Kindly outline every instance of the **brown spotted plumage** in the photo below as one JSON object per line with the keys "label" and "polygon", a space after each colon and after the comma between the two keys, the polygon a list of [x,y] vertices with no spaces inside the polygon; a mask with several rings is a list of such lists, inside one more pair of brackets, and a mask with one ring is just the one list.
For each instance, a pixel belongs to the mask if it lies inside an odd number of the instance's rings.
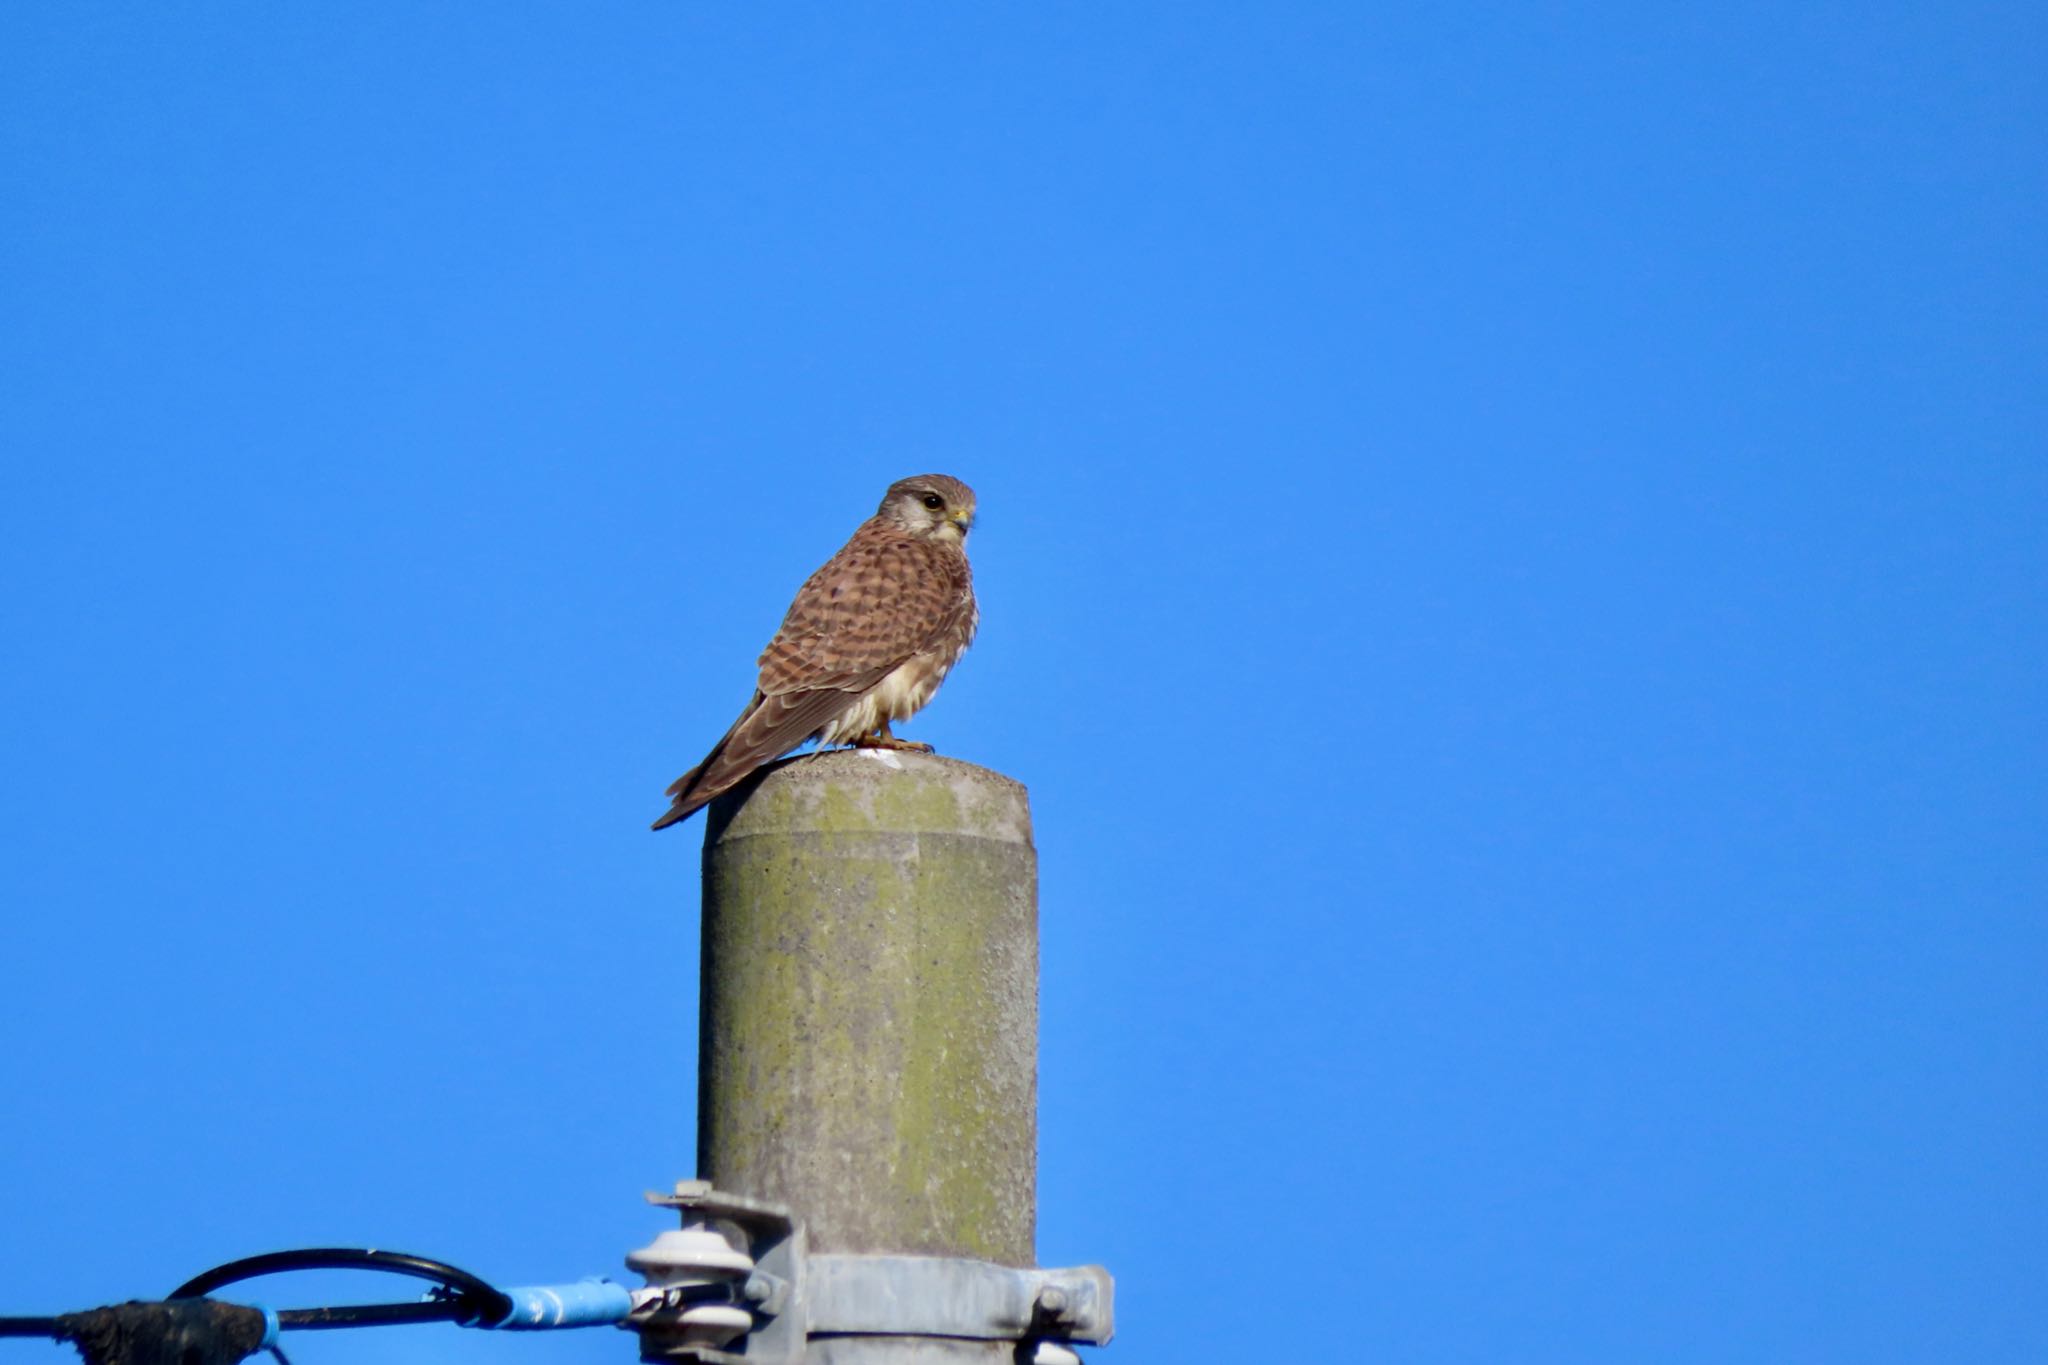
{"label": "brown spotted plumage", "polygon": [[963,482],[945,475],[921,475],[892,484],[875,514],[800,589],[776,635],[761,653],[756,694],[704,761],[669,787],[673,807],[652,825],[657,830],[682,820],[760,766],[805,742],[930,750],[891,735],[890,722],[906,719],[927,703],[974,636],[978,615],[964,543],[975,512],[975,495]]}

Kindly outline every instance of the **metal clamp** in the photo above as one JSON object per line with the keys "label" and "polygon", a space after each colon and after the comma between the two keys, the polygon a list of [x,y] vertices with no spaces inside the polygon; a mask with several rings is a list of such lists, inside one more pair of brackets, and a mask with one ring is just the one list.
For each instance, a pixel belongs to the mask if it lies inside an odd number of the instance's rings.
{"label": "metal clamp", "polygon": [[810,1333],[857,1333],[1011,1340],[1046,1337],[1101,1345],[1112,1336],[1112,1280],[1100,1265],[1062,1269],[1019,1269],[972,1259],[916,1256],[821,1254],[808,1258]]}
{"label": "metal clamp", "polygon": [[683,1224],[626,1258],[648,1281],[647,1298],[626,1324],[640,1333],[643,1362],[695,1361],[698,1365],[802,1365],[812,1338],[880,1336],[1014,1341],[1026,1348],[1018,1358],[1046,1365],[1071,1365],[1079,1359],[1064,1343],[1106,1344],[1113,1334],[1113,1279],[1102,1266],[1026,1270],[967,1258],[807,1253],[803,1224],[781,1205],[722,1193],[703,1181],[679,1182],[673,1195],[648,1195],[650,1202],[679,1210]]}

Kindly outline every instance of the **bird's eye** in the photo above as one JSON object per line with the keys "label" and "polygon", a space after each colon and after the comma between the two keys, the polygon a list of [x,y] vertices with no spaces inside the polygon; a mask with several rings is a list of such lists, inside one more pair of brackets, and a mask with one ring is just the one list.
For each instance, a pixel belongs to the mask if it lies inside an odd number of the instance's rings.
{"label": "bird's eye", "polygon": [[921,499],[924,506],[928,509],[936,511],[944,508],[944,501],[942,497],[934,493],[925,493]]}

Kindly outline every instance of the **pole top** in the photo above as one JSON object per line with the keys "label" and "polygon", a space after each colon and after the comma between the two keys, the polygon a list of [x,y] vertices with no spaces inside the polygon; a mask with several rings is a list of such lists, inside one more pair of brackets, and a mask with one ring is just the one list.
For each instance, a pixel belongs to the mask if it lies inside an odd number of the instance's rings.
{"label": "pole top", "polygon": [[948,835],[1032,846],[1028,790],[1014,778],[955,759],[912,751],[849,749],[802,755],[765,767],[756,776],[715,800],[708,813],[706,845],[763,835],[810,834],[870,835],[875,834]]}

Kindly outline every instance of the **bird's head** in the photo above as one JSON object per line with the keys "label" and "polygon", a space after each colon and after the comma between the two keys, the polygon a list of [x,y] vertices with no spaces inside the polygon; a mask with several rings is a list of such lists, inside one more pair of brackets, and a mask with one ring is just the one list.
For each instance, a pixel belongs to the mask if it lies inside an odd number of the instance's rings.
{"label": "bird's head", "polygon": [[974,491],[959,480],[946,475],[926,474],[900,480],[890,486],[876,515],[917,539],[948,540],[956,544],[963,543],[974,519],[976,505]]}

